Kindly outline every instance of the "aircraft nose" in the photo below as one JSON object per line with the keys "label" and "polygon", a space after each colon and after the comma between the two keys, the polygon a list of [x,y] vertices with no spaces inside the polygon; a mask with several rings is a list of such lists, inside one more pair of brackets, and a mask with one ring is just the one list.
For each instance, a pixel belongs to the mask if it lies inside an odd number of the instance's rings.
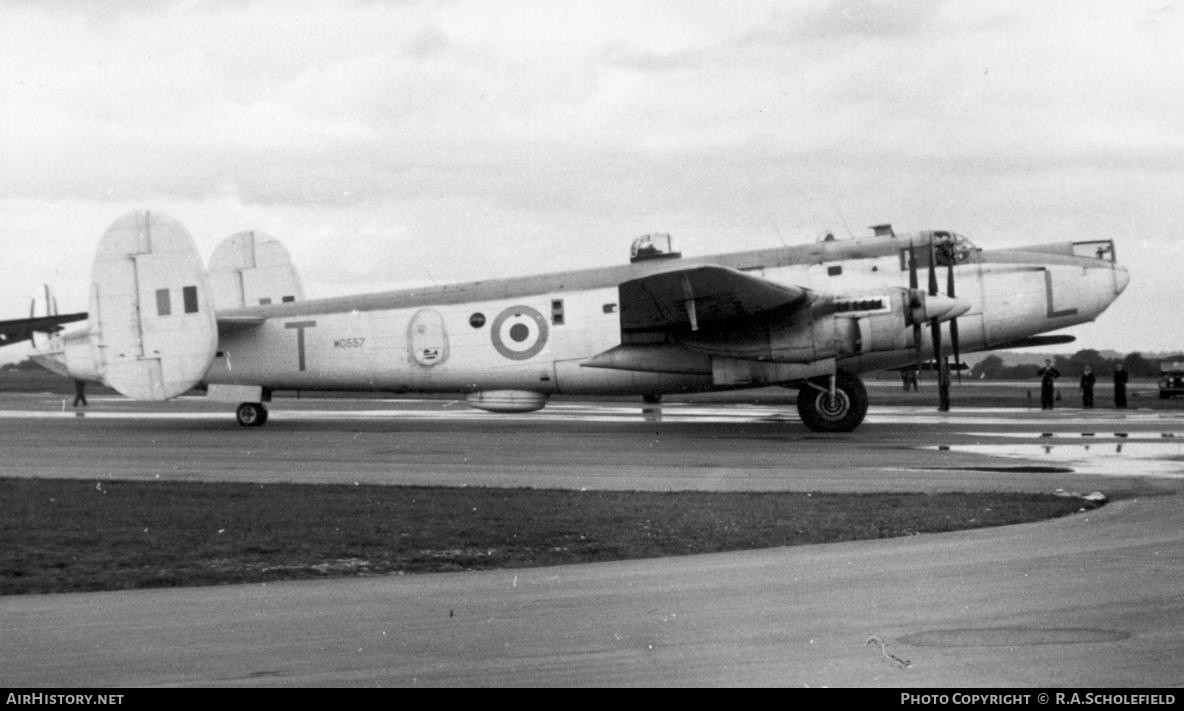
{"label": "aircraft nose", "polygon": [[1129,274],[1126,268],[1115,264],[1114,270],[1115,274],[1115,294],[1116,296],[1122,293],[1125,289],[1129,282]]}

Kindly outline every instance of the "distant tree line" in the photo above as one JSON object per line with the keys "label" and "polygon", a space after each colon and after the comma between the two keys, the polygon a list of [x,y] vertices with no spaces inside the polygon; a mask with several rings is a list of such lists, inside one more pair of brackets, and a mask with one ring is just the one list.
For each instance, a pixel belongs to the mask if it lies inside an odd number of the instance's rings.
{"label": "distant tree line", "polygon": [[[1112,376],[1116,365],[1121,364],[1131,377],[1158,377],[1160,362],[1171,361],[1184,361],[1184,355],[1177,355],[1164,358],[1147,359],[1138,352],[1131,353],[1121,358],[1105,358],[1097,350],[1085,349],[1068,356],[1061,355],[1051,356],[1054,367],[1064,375],[1078,375],[1088,364],[1099,378]],[[1022,379],[1035,377],[1040,365],[1024,364],[1008,366],[1000,356],[990,355],[974,366],[969,373],[972,378],[1000,379]]]}

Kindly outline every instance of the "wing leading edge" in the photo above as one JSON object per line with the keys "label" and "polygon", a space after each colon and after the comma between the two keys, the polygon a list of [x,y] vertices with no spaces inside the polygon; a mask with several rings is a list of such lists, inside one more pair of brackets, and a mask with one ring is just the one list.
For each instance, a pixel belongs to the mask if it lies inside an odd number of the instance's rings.
{"label": "wing leading edge", "polygon": [[807,320],[813,293],[804,287],[775,283],[742,271],[717,265],[701,265],[669,269],[625,282],[619,286],[622,344],[581,362],[584,367],[709,375],[725,360],[755,358],[770,354],[769,321],[774,320],[792,326],[803,318]]}

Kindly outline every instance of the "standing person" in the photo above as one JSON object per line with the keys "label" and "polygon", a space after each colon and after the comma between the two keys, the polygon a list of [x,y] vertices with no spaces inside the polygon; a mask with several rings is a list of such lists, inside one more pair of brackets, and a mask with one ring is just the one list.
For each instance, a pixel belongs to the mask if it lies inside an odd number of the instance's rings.
{"label": "standing person", "polygon": [[1041,378],[1041,405],[1043,410],[1052,410],[1054,406],[1055,382],[1060,375],[1059,371],[1053,366],[1051,359],[1046,359],[1044,368],[1039,369],[1038,373]]}
{"label": "standing person", "polygon": [[1127,403],[1126,387],[1130,375],[1126,372],[1121,364],[1116,364],[1114,371],[1114,395],[1116,408],[1127,408]]}
{"label": "standing person", "polygon": [[85,393],[85,381],[81,380],[75,380],[75,395],[73,403],[73,407],[86,407],[88,404]]}
{"label": "standing person", "polygon": [[1083,373],[1080,379],[1080,387],[1082,391],[1082,402],[1084,408],[1093,408],[1094,404],[1094,388],[1096,381],[1096,377],[1089,365],[1085,365]]}

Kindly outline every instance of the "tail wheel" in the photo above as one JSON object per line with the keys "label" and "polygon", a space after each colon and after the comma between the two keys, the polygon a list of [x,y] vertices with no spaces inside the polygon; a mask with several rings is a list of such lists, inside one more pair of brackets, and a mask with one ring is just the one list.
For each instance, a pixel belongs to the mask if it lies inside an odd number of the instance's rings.
{"label": "tail wheel", "polygon": [[268,410],[260,403],[241,403],[236,410],[236,417],[237,421],[241,426],[248,427],[258,427],[262,426],[267,422],[268,416]]}
{"label": "tail wheel", "polygon": [[849,432],[855,430],[862,422],[866,415],[868,404],[866,389],[859,377],[844,371],[837,371],[835,378],[835,386],[833,396],[830,391],[828,379],[816,380],[803,384],[799,391],[797,403],[799,414],[804,424],[811,430],[821,432]]}

